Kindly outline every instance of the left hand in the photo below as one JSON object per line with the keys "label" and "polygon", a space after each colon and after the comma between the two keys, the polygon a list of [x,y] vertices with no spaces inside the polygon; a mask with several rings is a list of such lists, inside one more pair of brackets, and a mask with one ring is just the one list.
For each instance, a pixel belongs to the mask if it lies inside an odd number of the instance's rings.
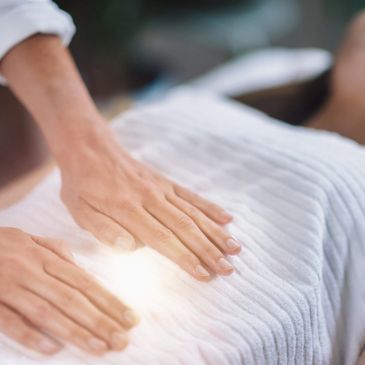
{"label": "left hand", "polygon": [[225,257],[226,254],[237,254],[240,250],[240,245],[220,226],[231,221],[232,217],[221,208],[166,178],[157,172],[134,159],[116,143],[111,135],[105,135],[97,142],[92,144],[79,144],[77,153],[73,152],[66,163],[60,164],[63,183],[61,196],[77,223],[100,240],[111,245],[119,245],[131,249],[139,242],[145,243],[175,262],[182,268],[199,280],[208,280],[210,276],[206,268],[217,274],[226,275],[233,273],[233,267]]}
{"label": "left hand", "polygon": [[121,242],[128,246],[134,246],[136,240],[149,245],[171,259],[199,280],[208,280],[210,276],[206,268],[211,269],[215,273],[226,275],[233,272],[233,266],[225,259],[225,254],[237,254],[240,250],[240,246],[219,224],[226,224],[233,218],[220,208],[182,187],[172,182],[135,160],[118,145],[89,95],[85,86],[69,53],[58,38],[50,35],[35,35],[16,45],[4,58],[1,63],[1,70],[13,91],[32,114],[43,132],[62,173],[62,198],[77,223],[103,241],[112,244]]}

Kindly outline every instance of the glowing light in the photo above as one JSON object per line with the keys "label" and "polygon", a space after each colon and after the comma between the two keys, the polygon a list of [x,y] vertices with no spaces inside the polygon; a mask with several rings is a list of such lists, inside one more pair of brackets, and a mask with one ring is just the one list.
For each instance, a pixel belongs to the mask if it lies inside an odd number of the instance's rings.
{"label": "glowing light", "polygon": [[107,285],[124,301],[137,309],[143,310],[149,302],[157,300],[163,295],[163,274],[159,268],[158,261],[151,252],[145,249],[141,249],[130,253],[115,253],[105,256],[103,260],[104,264],[103,275]]}

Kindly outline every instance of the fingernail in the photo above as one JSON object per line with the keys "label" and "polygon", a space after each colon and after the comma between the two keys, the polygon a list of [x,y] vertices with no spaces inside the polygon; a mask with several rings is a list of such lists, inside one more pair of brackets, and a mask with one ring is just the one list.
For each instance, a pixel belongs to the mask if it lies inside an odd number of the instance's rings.
{"label": "fingernail", "polygon": [[223,213],[222,211],[220,215],[223,219],[228,220],[232,220],[233,218],[233,216],[227,212],[223,211]]}
{"label": "fingernail", "polygon": [[198,276],[205,277],[209,277],[210,275],[208,271],[201,265],[197,265],[195,269],[195,271]]}
{"label": "fingernail", "polygon": [[74,262],[75,260],[75,258],[71,251],[68,251],[65,253],[67,258],[71,261]]}
{"label": "fingernail", "polygon": [[118,237],[115,242],[115,245],[119,248],[125,251],[130,251],[134,249],[135,248],[135,244],[134,240],[126,238],[127,237]]}
{"label": "fingernail", "polygon": [[139,321],[139,319],[137,315],[134,311],[130,310],[128,310],[124,312],[124,317],[127,323],[132,326],[136,325]]}
{"label": "fingernail", "polygon": [[95,351],[100,352],[104,352],[108,350],[108,348],[107,344],[103,341],[100,340],[96,338],[91,338],[88,342],[90,348]]}
{"label": "fingernail", "polygon": [[125,348],[127,344],[127,338],[125,334],[117,332],[112,335],[112,346],[113,350],[118,351],[119,351]]}
{"label": "fingernail", "polygon": [[226,242],[227,249],[228,248],[234,250],[240,249],[241,247],[241,245],[233,238],[229,238]]}
{"label": "fingernail", "polygon": [[42,353],[49,354],[53,354],[57,352],[61,349],[60,345],[59,345],[52,341],[47,339],[42,339],[39,343],[39,348]]}
{"label": "fingernail", "polygon": [[232,263],[228,262],[225,258],[220,258],[217,263],[219,268],[223,271],[230,271],[234,270],[234,267],[230,264]]}

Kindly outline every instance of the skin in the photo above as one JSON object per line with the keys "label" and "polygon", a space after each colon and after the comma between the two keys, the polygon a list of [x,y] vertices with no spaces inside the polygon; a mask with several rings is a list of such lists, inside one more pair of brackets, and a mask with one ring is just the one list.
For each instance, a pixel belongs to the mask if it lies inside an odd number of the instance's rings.
{"label": "skin", "polygon": [[365,83],[364,67],[365,63],[365,12],[358,14],[352,22],[338,51],[334,68],[331,80],[331,91],[330,96],[327,101],[318,113],[308,122],[308,126],[314,128],[332,131],[354,140],[361,144],[365,144],[365,101],[364,97]]}
{"label": "skin", "polygon": [[241,246],[220,226],[231,221],[232,217],[222,209],[173,182],[134,159],[117,143],[106,123],[98,112],[85,87],[68,52],[57,37],[52,36],[36,35],[15,47],[2,61],[1,70],[13,91],[32,114],[44,133],[62,174],[62,186],[61,197],[75,220],[81,227],[89,231],[103,242],[113,245],[117,243],[128,248],[133,248],[139,242],[149,245],[178,264],[182,268],[199,280],[205,280],[210,277],[204,266],[214,273],[224,275],[232,273],[234,268],[225,258],[225,254],[237,254]]}
{"label": "skin", "polygon": [[[91,99],[68,53],[57,37],[38,35],[28,39],[12,49],[5,57],[0,66],[11,88],[32,114],[44,133],[62,174],[62,198],[76,222],[104,243],[132,249],[141,243],[147,244],[174,261],[198,280],[209,280],[214,273],[224,275],[232,274],[233,268],[223,257],[227,254],[238,254],[241,246],[221,227],[233,218],[221,208],[168,179],[133,158],[117,143]],[[66,245],[61,241],[33,236],[13,228],[0,228],[0,331],[20,344],[47,355],[51,355],[59,351],[64,343],[69,343],[95,355],[101,355],[108,351],[123,349],[127,343],[126,331],[138,321],[132,311],[98,284],[91,276],[76,266]],[[365,15],[361,14],[352,24],[338,55],[332,81],[331,96],[320,111],[307,123],[310,127],[338,132],[361,143],[365,143],[365,111],[363,97],[365,82],[362,70],[365,63]]]}
{"label": "skin", "polygon": [[[224,230],[223,225],[232,221],[232,216],[218,206],[170,180],[130,156],[128,152],[119,145],[90,97],[69,53],[62,45],[58,37],[47,35],[34,35],[16,46],[1,60],[0,71],[8,81],[9,87],[30,112],[40,127],[59,166],[62,178],[61,198],[76,222],[104,243],[126,249],[132,249],[143,243],[150,246],[173,261],[198,280],[207,281],[216,274],[229,275],[235,270],[225,256],[239,254],[241,245]],[[64,246],[57,241],[47,241],[56,255],[40,246],[41,238],[35,238],[22,232],[0,228],[0,282],[13,290],[0,293],[0,330],[24,345],[44,353],[52,353],[58,349],[43,352],[41,342],[47,338],[42,333],[47,332],[54,338],[72,343],[89,352],[100,353],[90,348],[91,333],[113,350],[123,349],[126,342],[125,334],[126,324],[117,317],[117,313],[126,313],[125,306],[98,285],[79,268],[59,256],[59,250]],[[120,339],[112,337],[112,333],[123,331]],[[92,296],[95,289],[99,302]],[[53,325],[44,329],[44,323]],[[62,309],[56,306],[64,302]],[[76,329],[82,332],[75,336]],[[42,314],[46,312],[47,322]],[[70,278],[70,270],[75,272]]]}
{"label": "skin", "polygon": [[132,311],[102,287],[88,274],[74,264],[71,254],[66,245],[61,241],[32,236],[14,228],[0,228],[0,329],[4,334],[23,345],[31,349],[46,355],[52,355],[59,351],[64,343],[68,343],[94,355],[101,355],[110,350],[120,351],[127,345],[126,331],[136,324],[136,318]]}
{"label": "skin", "polygon": [[[355,17],[349,28],[337,55],[331,81],[331,93],[329,98],[321,109],[308,123],[308,127],[336,132],[361,144],[365,144],[365,100],[364,96],[365,84],[365,76],[364,72],[365,60],[365,11]],[[365,352],[363,350],[358,365],[365,365]]]}

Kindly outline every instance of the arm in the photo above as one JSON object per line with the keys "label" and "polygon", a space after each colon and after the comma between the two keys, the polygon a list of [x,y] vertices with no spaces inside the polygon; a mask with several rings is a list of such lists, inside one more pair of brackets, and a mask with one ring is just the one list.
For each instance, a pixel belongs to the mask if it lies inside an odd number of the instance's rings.
{"label": "arm", "polygon": [[56,36],[44,35],[35,35],[14,47],[4,58],[1,64],[1,71],[8,81],[10,87],[34,117],[44,134],[55,158],[61,167],[68,163],[73,154],[67,152],[81,149],[88,138],[92,139],[93,135],[110,134],[109,130],[99,114],[86,89],[70,57],[67,49],[61,45],[60,39]]}
{"label": "arm", "polygon": [[[0,332],[29,348],[47,355],[53,354],[61,349],[63,343],[69,343],[95,355],[101,355],[110,350],[121,350],[127,345],[126,330],[135,324],[135,316],[125,305],[103,288],[89,275],[77,266],[73,261],[66,246],[60,241],[33,236],[13,228],[0,227]],[[58,35],[64,44],[68,43],[75,29],[69,15],[59,10],[56,5],[49,0],[1,0],[0,5],[0,60],[7,54],[11,54],[13,46],[37,33],[50,33]]]}
{"label": "arm", "polygon": [[145,243],[174,261],[190,274],[200,280],[207,280],[211,277],[205,267],[218,274],[225,275],[232,273],[233,267],[225,258],[225,254],[237,254],[241,246],[220,227],[231,220],[231,216],[218,207],[184,188],[170,181],[134,159],[117,143],[90,97],[79,75],[68,51],[62,45],[57,37],[40,35],[35,35],[15,47],[4,57],[0,69],[7,79],[11,88],[32,114],[41,128],[58,163],[62,174],[62,198],[77,223],[104,242],[113,245],[118,244],[128,248],[133,247],[139,242]]}

